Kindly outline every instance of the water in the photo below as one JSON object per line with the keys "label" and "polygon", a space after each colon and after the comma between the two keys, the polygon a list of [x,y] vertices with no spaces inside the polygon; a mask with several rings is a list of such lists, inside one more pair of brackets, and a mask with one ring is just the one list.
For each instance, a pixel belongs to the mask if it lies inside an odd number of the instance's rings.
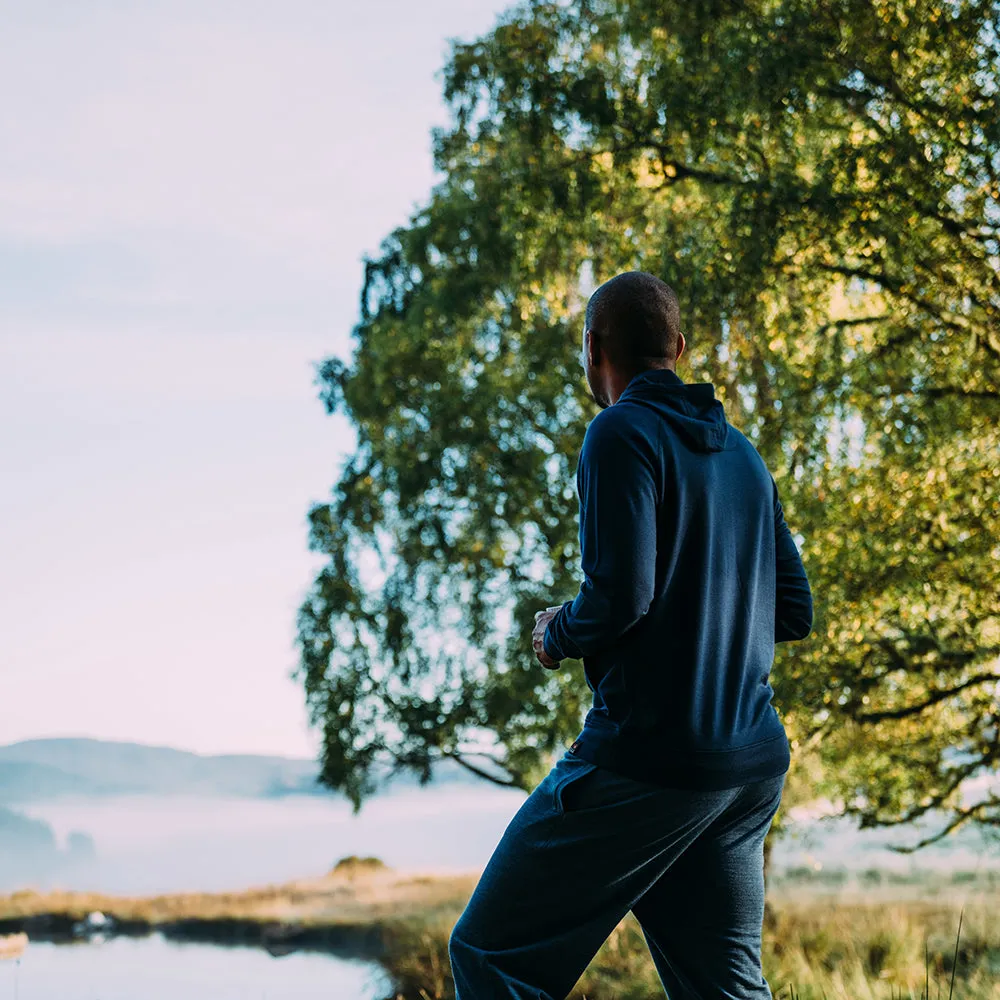
{"label": "water", "polygon": [[297,796],[277,800],[152,796],[52,800],[19,807],[24,813],[49,822],[61,844],[73,830],[83,830],[94,838],[97,856],[92,862],[65,867],[32,881],[34,888],[58,887],[118,894],[148,894],[191,890],[210,891],[233,890],[325,874],[342,857],[353,854],[377,856],[391,866],[406,870],[470,871],[482,868],[512,815],[526,796],[521,792],[498,788],[454,785],[433,789],[410,789],[372,798],[355,817],[347,801],[331,797]]}
{"label": "water", "polygon": [[391,987],[383,972],[369,963],[299,952],[275,959],[262,949],[172,943],[155,934],[145,939],[115,938],[97,943],[58,945],[31,942],[20,962],[0,962],[0,1000],[210,1000],[274,1000],[291,997],[301,1000],[374,1000],[388,996]]}
{"label": "water", "polygon": [[[120,894],[147,894],[193,890],[226,891],[313,877],[327,872],[339,858],[352,854],[374,855],[395,868],[417,871],[480,871],[524,797],[524,792],[482,785],[400,790],[370,799],[356,817],[342,798],[301,796],[276,800],[149,796],[57,800],[21,806],[23,812],[50,823],[62,844],[73,830],[83,830],[95,839],[96,857],[30,881],[38,889],[57,887]],[[792,810],[789,834],[775,844],[772,863],[775,874],[791,868],[866,870],[871,867],[893,872],[979,870],[1000,867],[1000,844],[969,824],[942,845],[904,856],[886,849],[890,843],[911,843],[919,839],[919,829],[857,830],[847,820],[816,817]],[[0,891],[21,887],[7,883]],[[926,823],[925,831],[939,828]]]}
{"label": "water", "polygon": [[785,837],[774,845],[773,862],[775,871],[803,868],[819,869],[839,869],[852,874],[872,870],[898,874],[932,873],[938,875],[960,872],[1000,871],[1000,839],[989,829],[968,824],[943,841],[914,853],[904,854],[889,849],[891,845],[912,845],[941,829],[950,817],[938,815],[929,817],[906,827],[860,830],[848,819],[841,817],[825,817],[792,823]]}
{"label": "water", "polygon": [[[93,836],[97,858],[32,880],[32,886],[140,895],[191,890],[225,891],[312,877],[327,872],[338,859],[349,854],[378,856],[391,866],[412,871],[474,871],[482,868],[525,793],[482,785],[400,790],[372,798],[355,817],[344,799],[304,796],[276,800],[174,796],[69,798],[20,806],[21,811],[50,823],[62,845],[74,829]],[[22,963],[0,962],[0,1000],[252,1000],[293,996],[377,1000],[391,992],[382,972],[372,964],[301,952],[275,959],[262,949],[172,943],[157,935],[139,939],[118,938],[99,943],[60,946],[31,942]],[[970,826],[941,846],[908,857],[888,851],[886,844],[918,840],[915,830],[860,831],[844,820],[821,819],[807,810],[791,810],[789,835],[775,845],[772,862],[775,875],[791,869],[863,871],[872,867],[892,872],[998,870],[1000,846]]]}

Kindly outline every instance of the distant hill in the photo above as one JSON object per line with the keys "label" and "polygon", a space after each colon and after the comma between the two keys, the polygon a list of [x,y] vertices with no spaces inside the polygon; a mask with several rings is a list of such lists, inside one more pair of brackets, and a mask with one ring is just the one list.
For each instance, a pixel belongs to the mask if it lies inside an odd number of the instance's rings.
{"label": "distant hill", "polygon": [[67,738],[32,740],[0,747],[0,802],[21,802],[69,795],[172,794],[178,793],[259,797],[322,792],[316,782],[317,765],[311,760],[247,755],[204,756],[174,749],[129,743]]}
{"label": "distant hill", "polygon": [[[270,798],[293,794],[332,794],[317,782],[318,765],[313,760],[253,755],[202,755],[170,748],[79,738],[55,738],[24,741],[0,747],[0,803],[15,803],[74,795],[95,796],[134,794],[187,794]],[[434,784],[461,783],[478,784],[482,781],[449,761],[436,768]],[[391,781],[392,789],[416,785],[416,777],[401,774]]]}

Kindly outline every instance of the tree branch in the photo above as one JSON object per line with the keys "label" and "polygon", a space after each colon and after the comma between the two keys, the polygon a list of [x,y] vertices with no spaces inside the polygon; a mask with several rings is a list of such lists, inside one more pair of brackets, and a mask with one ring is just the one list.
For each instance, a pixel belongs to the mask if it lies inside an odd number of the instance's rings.
{"label": "tree branch", "polygon": [[989,756],[985,760],[981,758],[966,763],[950,772],[950,782],[946,787],[931,798],[929,802],[912,807],[903,814],[892,819],[879,819],[861,808],[846,808],[841,815],[861,815],[861,829],[908,825],[928,812],[939,807],[958,787],[964,780],[989,763]]}
{"label": "tree branch", "polygon": [[983,817],[981,814],[990,806],[1000,805],[1000,798],[992,794],[989,798],[966,809],[959,809],[955,811],[954,818],[937,833],[923,839],[912,845],[886,845],[889,850],[901,854],[911,854],[924,847],[929,846],[945,838],[952,832],[971,820],[975,819],[982,823],[993,825],[1000,825],[1000,818]]}
{"label": "tree branch", "polygon": [[442,751],[442,757],[453,760],[472,773],[502,787],[521,788],[514,779],[506,780],[497,777],[471,763],[462,755],[456,752],[450,751]]}
{"label": "tree branch", "polygon": [[961,321],[953,314],[946,315],[942,309],[926,299],[911,294],[903,290],[904,282],[884,273],[844,264],[818,263],[818,269],[848,277],[856,277],[884,287],[935,315],[944,325],[966,334],[970,331],[968,322],[962,316]]}
{"label": "tree branch", "polygon": [[950,396],[959,396],[971,398],[1000,399],[1000,390],[972,390],[957,386],[940,386],[916,388],[907,388],[892,386],[889,390],[888,395],[904,394],[923,395],[935,398]]}
{"label": "tree branch", "polygon": [[935,691],[924,701],[897,709],[866,713],[853,716],[858,723],[875,723],[892,719],[897,720],[918,714],[928,708],[971,687],[993,681],[1000,681],[1000,674],[988,673],[977,675],[954,687]]}

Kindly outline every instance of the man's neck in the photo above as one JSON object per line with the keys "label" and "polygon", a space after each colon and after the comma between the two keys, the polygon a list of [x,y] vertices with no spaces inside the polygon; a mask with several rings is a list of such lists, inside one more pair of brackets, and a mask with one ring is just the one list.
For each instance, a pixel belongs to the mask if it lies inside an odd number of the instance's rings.
{"label": "man's neck", "polygon": [[676,373],[671,365],[660,363],[651,363],[632,368],[631,372],[613,372],[611,375],[608,395],[612,405],[616,402],[629,383],[638,375],[651,370],[668,370]]}

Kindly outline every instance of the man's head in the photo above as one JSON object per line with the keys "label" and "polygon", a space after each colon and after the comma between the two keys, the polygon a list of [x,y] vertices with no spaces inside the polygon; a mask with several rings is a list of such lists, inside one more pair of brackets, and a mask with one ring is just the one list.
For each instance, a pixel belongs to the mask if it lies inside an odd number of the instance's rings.
{"label": "man's head", "polygon": [[582,362],[592,396],[602,409],[612,405],[634,375],[651,368],[673,368],[684,349],[685,341],[680,329],[679,305],[675,294],[669,285],[654,275],[643,271],[627,271],[619,274],[599,286],[589,298],[585,317]]}

